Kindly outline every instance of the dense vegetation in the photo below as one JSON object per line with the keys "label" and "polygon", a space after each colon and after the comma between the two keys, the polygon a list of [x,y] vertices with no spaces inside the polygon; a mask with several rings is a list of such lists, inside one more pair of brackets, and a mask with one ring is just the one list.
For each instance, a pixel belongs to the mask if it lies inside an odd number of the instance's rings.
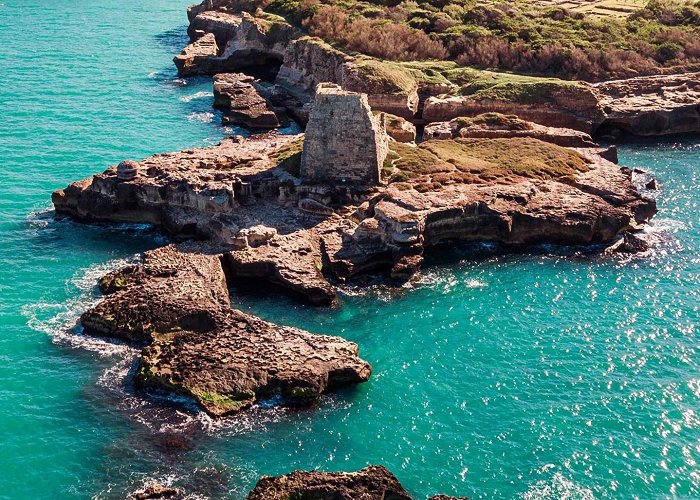
{"label": "dense vegetation", "polygon": [[700,68],[700,1],[650,0],[647,5],[625,18],[597,16],[523,0],[500,1],[496,0],[368,0],[251,0],[251,6],[284,16],[291,23],[304,28],[310,33],[347,50],[394,61],[450,60],[464,66],[595,81],[656,73]]}

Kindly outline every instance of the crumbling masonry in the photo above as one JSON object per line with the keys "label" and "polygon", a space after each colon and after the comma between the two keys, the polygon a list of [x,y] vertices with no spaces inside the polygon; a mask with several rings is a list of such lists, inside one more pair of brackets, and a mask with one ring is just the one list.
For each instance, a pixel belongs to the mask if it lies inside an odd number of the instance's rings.
{"label": "crumbling masonry", "polygon": [[388,152],[388,138],[381,118],[372,114],[366,94],[344,91],[338,85],[323,83],[318,86],[307,126],[301,162],[301,175],[304,180],[314,182],[334,182],[368,184],[377,184],[380,180],[380,170]]}

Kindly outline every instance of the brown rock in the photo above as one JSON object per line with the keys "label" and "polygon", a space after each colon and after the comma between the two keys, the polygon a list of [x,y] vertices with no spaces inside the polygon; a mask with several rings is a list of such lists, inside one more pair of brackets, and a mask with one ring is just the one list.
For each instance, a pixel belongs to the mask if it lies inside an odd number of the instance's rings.
{"label": "brown rock", "polygon": [[136,383],[140,387],[166,388],[193,396],[210,415],[219,416],[235,413],[247,408],[258,399],[280,395],[286,405],[310,405],[317,401],[321,394],[339,387],[367,381],[371,373],[370,365],[359,358],[357,345],[337,337],[312,334],[298,329],[278,326],[233,309],[229,314],[218,319],[216,329],[196,334],[185,333],[159,337],[143,351],[141,364],[137,373]]}
{"label": "brown rock", "polygon": [[393,474],[381,466],[369,466],[359,471],[350,473],[341,472],[337,473],[296,471],[284,476],[271,477],[267,476],[261,478],[246,500],[286,500],[291,498],[323,500],[411,500],[411,498]]}
{"label": "brown rock", "polygon": [[416,128],[412,123],[405,119],[397,116],[386,113],[384,113],[383,122],[387,133],[390,137],[399,142],[415,142],[416,138]]}
{"label": "brown rock", "polygon": [[208,413],[217,416],[242,411],[259,399],[280,394],[285,404],[310,405],[323,393],[341,386],[367,381],[371,372],[369,364],[359,358],[357,345],[337,337],[313,334],[298,329],[278,326],[231,308],[224,272],[219,255],[206,246],[188,243],[181,245],[172,245],[145,253],[143,264],[116,271],[101,280],[102,289],[112,292],[100,303],[85,313],[81,320],[87,334],[106,336],[149,345],[143,350],[135,381],[137,387],[173,391],[194,397]]}
{"label": "brown rock", "polygon": [[317,305],[330,305],[335,301],[336,295],[333,288],[321,273],[322,265],[318,243],[310,232],[302,231],[300,232],[277,236],[265,245],[228,252],[224,256],[224,265],[229,276],[234,280],[262,280],[282,287]]}
{"label": "brown rock", "polygon": [[218,56],[219,47],[217,45],[215,36],[211,33],[198,32],[199,37],[191,43],[177,56],[173,60],[178,70],[179,76],[190,76],[209,73],[211,67],[210,60]]}
{"label": "brown rock", "polygon": [[250,128],[276,128],[280,126],[277,116],[269,107],[267,102],[258,92],[254,86],[255,78],[240,73],[224,73],[215,75],[213,86],[214,90],[215,106],[224,110],[223,124],[238,124]]}
{"label": "brown rock", "polygon": [[224,273],[218,255],[209,253],[209,249],[200,245],[189,244],[182,246],[172,245],[146,252],[141,265],[127,267],[109,274],[101,279],[101,289],[109,294],[104,300],[81,315],[81,322],[87,334],[139,343],[150,342],[156,335],[181,330],[200,332],[214,328],[217,318],[231,307]]}
{"label": "brown rock", "polygon": [[566,147],[584,148],[595,147],[595,143],[589,134],[577,130],[544,126],[521,119],[514,115],[505,115],[498,113],[487,113],[470,118],[466,117],[456,118],[448,122],[440,122],[432,123],[425,127],[424,140],[435,139],[466,138],[508,138],[529,137]]}
{"label": "brown rock", "polygon": [[664,75],[636,78],[599,83],[592,86],[600,96],[600,101],[607,115],[603,124],[609,128],[618,128],[635,135],[644,136],[657,136],[662,135],[700,132],[700,72],[674,75]]}

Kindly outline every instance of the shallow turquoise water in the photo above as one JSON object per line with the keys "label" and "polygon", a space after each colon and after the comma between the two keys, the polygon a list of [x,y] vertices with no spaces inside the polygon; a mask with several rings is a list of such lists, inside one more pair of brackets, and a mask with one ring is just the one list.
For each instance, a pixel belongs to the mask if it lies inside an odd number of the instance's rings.
{"label": "shallow turquoise water", "polygon": [[376,368],[371,382],[326,399],[318,410],[297,412],[264,407],[238,418],[217,423],[169,401],[144,401],[124,382],[134,355],[130,349],[84,338],[69,330],[78,315],[97,299],[93,283],[102,272],[165,240],[149,228],[86,226],[51,219],[50,191],[123,159],[212,142],[225,135],[212,111],[209,80],[177,81],[169,58],[183,46],[186,1],[95,0],[91,2],[3,0],[0,4],[0,110],[0,341],[0,498],[123,498],[125,491],[151,477],[181,485],[204,496],[243,498],[258,476],[312,468],[349,471],[371,463],[385,463],[419,499],[439,491],[486,498],[700,497],[700,369],[698,346],[700,263],[700,139],[630,145],[621,149],[622,163],[644,167],[663,179],[659,213],[651,231],[662,240],[653,255],[625,261],[548,248],[535,255],[504,256],[487,247],[455,252],[426,271],[419,284],[398,294],[348,291],[339,310],[318,310],[275,296],[244,295],[235,299],[238,306],[279,322],[343,336],[359,343],[362,355]]}

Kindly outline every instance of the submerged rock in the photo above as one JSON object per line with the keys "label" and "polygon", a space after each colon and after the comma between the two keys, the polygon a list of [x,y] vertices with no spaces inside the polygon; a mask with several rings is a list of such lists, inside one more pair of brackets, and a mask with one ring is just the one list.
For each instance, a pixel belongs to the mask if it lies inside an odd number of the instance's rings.
{"label": "submerged rock", "polygon": [[287,475],[274,477],[266,476],[261,478],[246,500],[286,500],[292,498],[322,500],[411,500],[411,498],[395,476],[384,467],[375,465],[367,467],[357,472],[341,472],[333,473],[312,471],[308,472],[300,471],[295,471]]}

